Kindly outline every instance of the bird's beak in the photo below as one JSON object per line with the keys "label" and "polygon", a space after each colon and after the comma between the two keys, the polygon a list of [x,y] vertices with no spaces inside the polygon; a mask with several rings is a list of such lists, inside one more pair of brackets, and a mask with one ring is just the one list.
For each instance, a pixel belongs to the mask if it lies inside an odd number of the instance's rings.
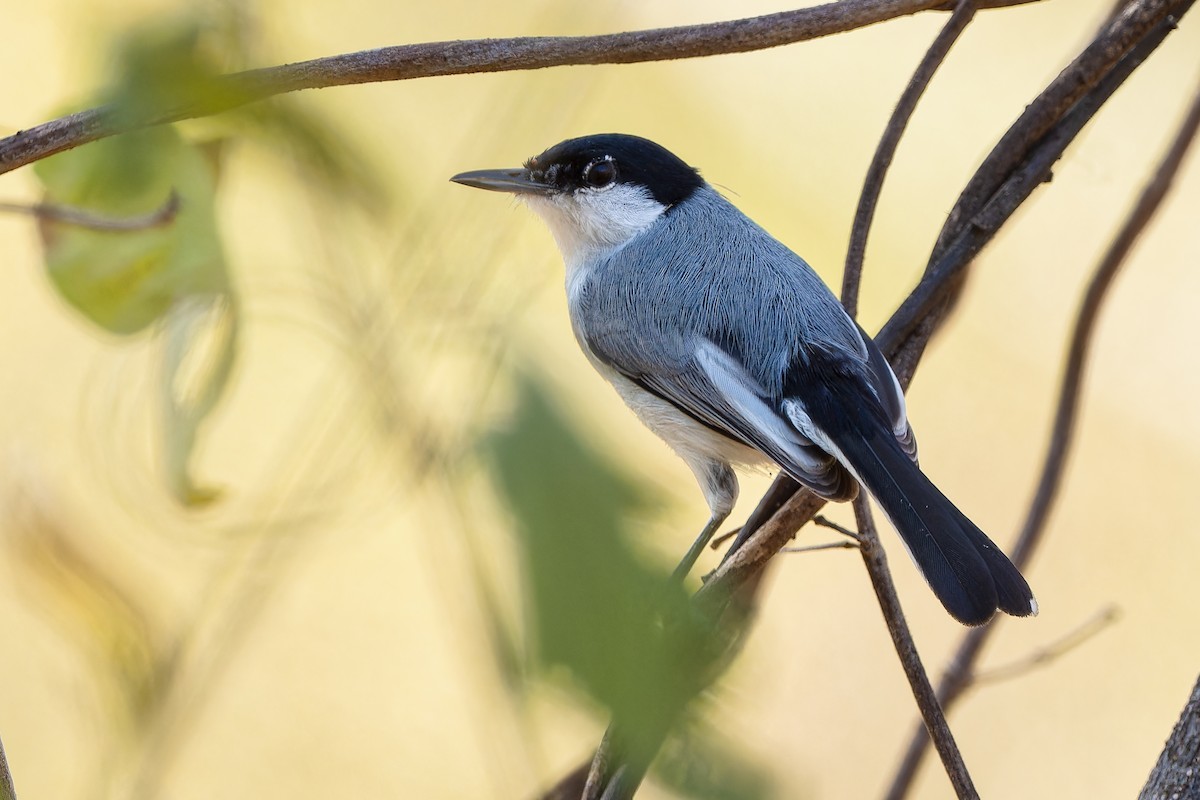
{"label": "bird's beak", "polygon": [[555,192],[557,188],[532,179],[529,169],[516,169],[480,170],[461,173],[449,178],[453,182],[476,188],[520,194],[547,195]]}

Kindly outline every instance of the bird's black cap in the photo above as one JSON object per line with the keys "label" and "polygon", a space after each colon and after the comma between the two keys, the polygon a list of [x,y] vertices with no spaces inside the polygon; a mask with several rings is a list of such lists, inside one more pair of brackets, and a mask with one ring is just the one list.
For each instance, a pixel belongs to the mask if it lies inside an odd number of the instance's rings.
{"label": "bird's black cap", "polygon": [[662,206],[671,207],[686,199],[705,184],[698,171],[661,146],[647,139],[631,135],[610,133],[593,135],[567,140],[528,160],[524,166],[533,181],[563,191],[572,191],[589,186],[598,186],[597,181],[614,182],[644,187]]}

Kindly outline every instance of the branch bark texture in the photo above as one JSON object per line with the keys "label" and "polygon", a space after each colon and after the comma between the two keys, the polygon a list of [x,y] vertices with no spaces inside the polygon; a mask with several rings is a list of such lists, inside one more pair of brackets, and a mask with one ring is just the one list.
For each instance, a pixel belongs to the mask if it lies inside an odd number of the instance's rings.
{"label": "branch bark texture", "polygon": [[[200,99],[181,97],[177,105],[130,118],[112,107],[98,107],[63,117],[0,139],[0,174],[62,151],[128,130],[215,114],[281,94],[307,89],[462,74],[536,69],[556,66],[621,64],[689,58],[761,50],[835,34],[919,12],[945,8],[947,0],[844,0],[824,5],[732,21],[593,36],[569,37],[527,37],[439,42],[394,46],[247,71],[218,78],[213,90]],[[980,0],[979,7],[1013,6],[1037,0]]]}
{"label": "branch bark texture", "polygon": [[1164,748],[1145,786],[1139,796],[1139,800],[1200,800],[1200,679],[1198,679],[1178,722]]}

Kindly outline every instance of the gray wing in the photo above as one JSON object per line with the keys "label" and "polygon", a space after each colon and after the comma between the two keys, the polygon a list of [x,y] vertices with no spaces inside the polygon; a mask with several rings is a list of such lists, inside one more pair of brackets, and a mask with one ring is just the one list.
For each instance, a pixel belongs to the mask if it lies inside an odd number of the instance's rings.
{"label": "gray wing", "polygon": [[675,369],[647,371],[633,367],[626,348],[610,337],[585,338],[585,344],[595,357],[643,389],[665,400],[691,418],[722,435],[758,450],[816,493],[831,500],[848,500],[855,496],[858,483],[836,459],[805,436],[780,412],[766,392],[737,362],[734,357],[706,338],[697,340],[692,354]]}

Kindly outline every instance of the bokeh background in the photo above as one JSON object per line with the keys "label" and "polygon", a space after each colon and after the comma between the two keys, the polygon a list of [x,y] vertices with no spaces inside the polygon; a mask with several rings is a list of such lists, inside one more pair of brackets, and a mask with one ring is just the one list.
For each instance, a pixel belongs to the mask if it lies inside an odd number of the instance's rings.
{"label": "bokeh background", "polygon": [[[160,394],[164,336],[103,334],[62,300],[46,276],[36,224],[21,215],[0,214],[0,679],[0,729],[21,798],[381,797],[526,798],[583,759],[602,733],[606,715],[561,675],[530,676],[504,659],[497,630],[521,643],[523,576],[511,524],[477,443],[513,411],[515,374],[532,375],[585,440],[649,493],[627,529],[647,558],[668,568],[707,514],[688,470],[640,426],[578,353],[568,328],[557,251],[535,218],[505,199],[448,183],[455,171],[513,165],[563,138],[601,130],[640,133],[676,151],[836,285],[861,178],[894,100],[944,17],[929,14],[772,51],[700,60],[458,77],[307,92],[287,102],[321,124],[329,151],[341,156],[343,182],[315,180],[313,162],[265,137],[235,136],[217,120],[181,126],[192,139],[224,138],[215,210],[242,316],[237,363],[221,404],[204,423],[191,468],[221,496],[200,508],[181,507],[163,479]],[[989,797],[1124,798],[1140,789],[1200,669],[1199,533],[1200,418],[1194,319],[1200,296],[1200,159],[1194,158],[1117,283],[1095,342],[1076,447],[1047,539],[1028,575],[1043,609],[1036,620],[1002,620],[983,668],[1019,661],[1114,605],[1118,621],[1052,663],[974,691],[950,718],[981,793]],[[1069,330],[1086,278],[1196,89],[1200,25],[1190,17],[1093,122],[1054,174],[977,263],[965,299],[917,373],[909,406],[927,472],[1002,545],[1012,541],[1038,474]],[[857,556],[835,551],[778,558],[744,653],[704,701],[702,715],[728,755],[768,780],[770,797],[876,797],[889,780],[916,713]],[[130,32],[158,19],[219,19],[251,64],[280,63],[398,43],[539,34],[583,34],[701,22],[785,9],[779,2],[317,2],[172,3],[165,0],[5,0],[0,38],[0,133],[9,134],[94,98]],[[1056,0],[981,14],[956,47],[919,110],[888,179],[867,259],[861,319],[875,331],[913,283],[956,192],[1007,125],[1088,39],[1107,4]],[[926,664],[938,670],[960,634],[885,532],[898,584]],[[35,202],[42,192],[32,170],[0,176],[0,200]],[[926,763],[916,796],[952,796],[938,765]],[[736,517],[746,514],[770,476],[749,475]],[[644,796],[682,796],[659,781]],[[804,530],[803,542],[825,541],[828,532]]]}

